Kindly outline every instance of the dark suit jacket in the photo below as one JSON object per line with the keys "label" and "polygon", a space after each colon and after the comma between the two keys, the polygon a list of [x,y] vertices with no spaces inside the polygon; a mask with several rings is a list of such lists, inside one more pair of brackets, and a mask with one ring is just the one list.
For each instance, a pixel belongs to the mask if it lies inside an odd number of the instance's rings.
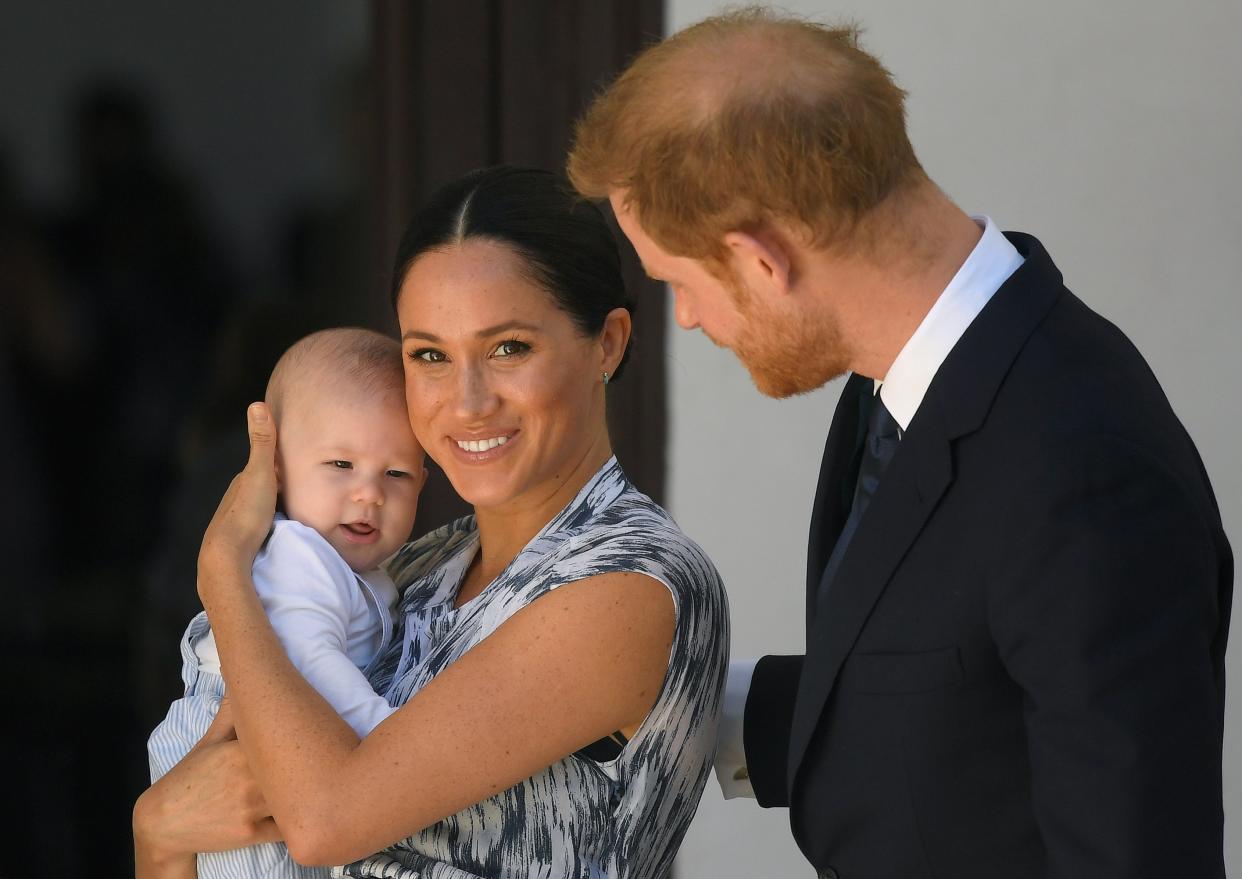
{"label": "dark suit jacket", "polygon": [[821,573],[847,513],[850,462],[859,433],[858,398],[871,382],[855,375],[846,385],[828,436],[810,531],[806,656],[761,659],[754,676],[743,722],[748,768],[761,805],[789,805],[795,840],[815,867],[846,879],[1017,879],[1045,877],[1196,879],[1223,876],[1222,752],[1225,648],[1232,589],[1232,559],[1202,461],[1147,365],[1125,336],[1069,292],[1044,248],[1031,236],[1008,234],[1026,260],[980,313],[940,368],[894,456],[821,607],[815,606]]}

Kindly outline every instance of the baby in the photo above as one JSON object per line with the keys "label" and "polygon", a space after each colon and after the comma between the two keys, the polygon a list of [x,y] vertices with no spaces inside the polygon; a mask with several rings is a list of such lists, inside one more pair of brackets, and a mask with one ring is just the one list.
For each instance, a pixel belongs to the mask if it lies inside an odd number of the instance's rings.
{"label": "baby", "polygon": [[[362,738],[394,711],[369,685],[365,674],[391,636],[396,589],[380,565],[409,538],[424,477],[423,452],[410,430],[403,393],[403,371],[399,343],[380,334],[363,329],[331,329],[312,334],[292,346],[275,365],[265,396],[278,430],[277,473],[281,504],[271,532],[253,565],[253,582],[274,629],[294,665]],[[174,702],[147,744],[153,782],[161,777],[197,743],[217,713],[224,690],[215,642],[204,612],[192,620],[182,640],[184,697]],[[199,854],[198,875],[204,879],[228,876],[328,876],[327,870],[302,867],[291,860],[283,844],[268,844],[235,851]]]}

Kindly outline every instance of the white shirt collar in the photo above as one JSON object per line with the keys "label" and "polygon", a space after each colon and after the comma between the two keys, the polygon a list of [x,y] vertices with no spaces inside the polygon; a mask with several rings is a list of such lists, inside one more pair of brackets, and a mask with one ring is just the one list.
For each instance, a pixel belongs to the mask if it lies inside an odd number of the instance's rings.
{"label": "white shirt collar", "polygon": [[998,289],[1025,260],[988,216],[971,216],[983,230],[980,240],[897,356],[884,379],[876,381],[875,386],[888,410],[903,431],[909,426],[938,369],[967,328]]}

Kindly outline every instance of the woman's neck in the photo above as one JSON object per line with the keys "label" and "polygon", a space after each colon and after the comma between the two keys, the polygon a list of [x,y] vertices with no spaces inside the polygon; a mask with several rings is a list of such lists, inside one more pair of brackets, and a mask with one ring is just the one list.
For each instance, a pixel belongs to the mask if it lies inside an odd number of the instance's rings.
{"label": "woman's neck", "polygon": [[479,549],[462,582],[456,601],[458,607],[476,596],[501,573],[540,530],[576,496],[587,483],[613,455],[608,436],[604,434],[587,448],[568,472],[497,508],[476,508],[475,512],[479,538]]}

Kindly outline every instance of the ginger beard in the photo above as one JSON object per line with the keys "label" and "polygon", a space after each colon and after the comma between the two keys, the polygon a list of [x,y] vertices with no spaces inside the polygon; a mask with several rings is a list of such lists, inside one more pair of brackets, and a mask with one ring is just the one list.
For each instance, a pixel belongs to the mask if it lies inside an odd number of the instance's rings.
{"label": "ginger beard", "polygon": [[812,391],[848,371],[848,361],[838,326],[823,317],[812,319],[775,309],[748,291],[738,277],[726,277],[721,279],[734,301],[742,328],[730,343],[708,336],[718,346],[730,348],[746,368],[760,393],[778,399]]}

